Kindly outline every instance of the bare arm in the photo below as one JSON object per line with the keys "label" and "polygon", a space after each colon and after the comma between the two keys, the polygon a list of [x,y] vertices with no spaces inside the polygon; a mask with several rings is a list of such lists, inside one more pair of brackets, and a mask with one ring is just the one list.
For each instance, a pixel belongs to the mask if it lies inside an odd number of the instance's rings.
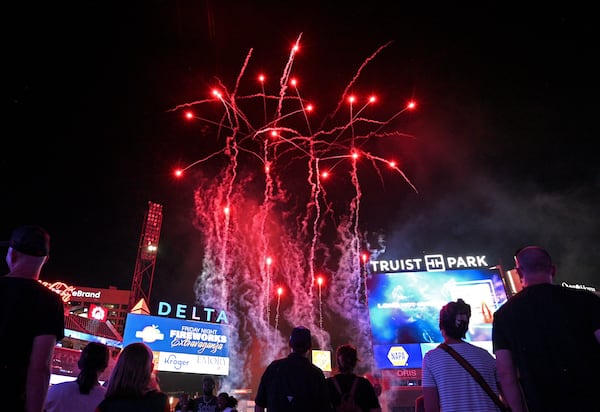
{"label": "bare arm", "polygon": [[26,398],[26,408],[27,412],[38,412],[42,411],[49,385],[51,370],[51,363],[54,347],[56,344],[56,336],[52,335],[41,335],[34,338],[32,348],[27,375]]}
{"label": "bare arm", "polygon": [[511,408],[512,412],[526,412],[525,403],[521,391],[516,368],[515,367],[512,360],[512,354],[508,349],[496,350],[496,365],[501,387],[501,391],[506,401]]}
{"label": "bare arm", "polygon": [[440,412],[439,397],[438,392],[436,387],[423,387],[424,403],[425,412]]}

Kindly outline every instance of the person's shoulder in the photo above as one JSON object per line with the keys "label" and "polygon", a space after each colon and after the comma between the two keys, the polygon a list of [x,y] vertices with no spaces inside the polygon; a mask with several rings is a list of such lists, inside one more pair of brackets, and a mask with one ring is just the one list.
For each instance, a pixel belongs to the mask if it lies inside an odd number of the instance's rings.
{"label": "person's shoulder", "polygon": [[271,361],[271,362],[267,367],[266,369],[268,370],[272,370],[284,365],[288,363],[289,362],[289,358],[280,358],[282,359],[278,359]]}
{"label": "person's shoulder", "polygon": [[309,363],[309,369],[311,369],[315,374],[322,375],[323,377],[325,376],[323,370],[317,366],[310,362]]}
{"label": "person's shoulder", "polygon": [[370,380],[363,376],[355,375],[358,380],[358,384],[361,385],[367,385],[372,386],[372,384]]}
{"label": "person's shoulder", "polygon": [[50,385],[48,391],[48,392],[53,391],[59,393],[70,391],[75,391],[79,392],[79,386],[76,380],[72,380],[70,381],[61,382],[59,383]]}
{"label": "person's shoulder", "polygon": [[562,294],[571,296],[575,298],[589,299],[595,301],[600,301],[600,296],[594,291],[582,288],[571,287],[560,285],[553,285],[560,290]]}
{"label": "person's shoulder", "polygon": [[36,293],[38,293],[47,297],[54,300],[59,301],[60,301],[62,305],[62,299],[60,295],[43,284],[39,281],[34,279],[27,279],[31,282],[30,283],[32,290],[36,290]]}
{"label": "person's shoulder", "polygon": [[145,397],[150,398],[163,398],[168,399],[168,395],[166,393],[159,390],[156,390],[154,389],[147,392],[146,391]]}
{"label": "person's shoulder", "polygon": [[427,351],[423,356],[423,360],[425,360],[425,358],[429,359],[433,357],[438,356],[443,350],[438,347],[434,347],[434,348]]}
{"label": "person's shoulder", "polygon": [[473,344],[469,342],[465,342],[465,343],[469,349],[473,352],[478,354],[481,356],[488,357],[492,359],[494,359],[492,355],[489,352],[489,351],[482,347]]}

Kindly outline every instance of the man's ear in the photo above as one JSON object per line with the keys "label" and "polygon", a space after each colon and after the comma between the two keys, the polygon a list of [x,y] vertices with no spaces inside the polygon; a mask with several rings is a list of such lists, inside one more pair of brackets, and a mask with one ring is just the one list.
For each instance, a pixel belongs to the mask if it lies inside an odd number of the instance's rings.
{"label": "man's ear", "polygon": [[523,275],[520,269],[518,267],[516,268],[515,269],[519,277],[519,279],[521,279],[522,281]]}

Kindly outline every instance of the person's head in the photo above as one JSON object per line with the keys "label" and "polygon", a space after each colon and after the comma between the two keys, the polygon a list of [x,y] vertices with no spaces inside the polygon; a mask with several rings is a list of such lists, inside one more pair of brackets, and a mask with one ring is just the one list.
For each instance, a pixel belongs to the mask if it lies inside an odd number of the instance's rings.
{"label": "person's head", "polygon": [[203,380],[203,386],[202,384],[203,390],[203,394],[206,395],[212,395],[214,394],[214,390],[216,386],[215,380],[211,377],[204,377]]}
{"label": "person's head", "polygon": [[120,353],[109,380],[106,397],[134,398],[143,396],[153,384],[152,376],[153,368],[153,354],[150,348],[142,342],[128,344]]}
{"label": "person's head", "polygon": [[460,298],[455,302],[449,302],[441,308],[439,318],[439,327],[444,335],[459,340],[465,338],[468,328],[471,315],[471,307]]}
{"label": "person's head", "polygon": [[289,341],[289,345],[293,352],[302,354],[306,354],[312,346],[312,339],[310,330],[302,326],[298,326],[293,329],[291,333]]}
{"label": "person's head", "polygon": [[229,406],[229,394],[225,392],[222,392],[218,394],[217,399],[217,406],[219,410],[223,410],[227,407]]}
{"label": "person's head", "polygon": [[107,346],[98,342],[90,342],[85,346],[80,355],[78,362],[78,366],[80,370],[77,380],[79,387],[80,393],[85,394],[89,394],[92,387],[98,383],[98,378],[103,371],[107,368],[109,360],[109,351]]}
{"label": "person's head", "polygon": [[16,228],[11,234],[10,240],[0,242],[0,246],[8,246],[6,261],[11,273],[21,274],[33,277],[38,278],[42,267],[48,259],[50,244],[50,237],[46,230],[39,226],[35,225],[27,225]]}
{"label": "person's head", "polygon": [[514,257],[516,265],[516,269],[522,281],[524,287],[536,284],[551,283],[556,272],[556,268],[548,252],[544,249],[538,246],[528,246],[518,250]]}
{"label": "person's head", "polygon": [[343,344],[337,347],[336,354],[336,358],[338,369],[341,373],[349,373],[353,371],[356,365],[358,360],[357,351],[353,345],[349,344]]}

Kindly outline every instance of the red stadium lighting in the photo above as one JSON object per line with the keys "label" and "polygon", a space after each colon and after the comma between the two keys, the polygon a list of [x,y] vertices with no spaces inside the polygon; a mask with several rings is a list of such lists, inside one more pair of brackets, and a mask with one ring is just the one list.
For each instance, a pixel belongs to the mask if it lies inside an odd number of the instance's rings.
{"label": "red stadium lighting", "polygon": [[191,120],[195,117],[194,116],[193,112],[189,111],[186,111],[184,115],[186,119]]}
{"label": "red stadium lighting", "polygon": [[279,296],[281,296],[283,292],[283,288],[282,287],[278,287],[277,290],[278,297]]}
{"label": "red stadium lighting", "polygon": [[406,107],[407,109],[412,110],[416,108],[416,102],[414,100],[410,100],[412,101],[409,101]]}

